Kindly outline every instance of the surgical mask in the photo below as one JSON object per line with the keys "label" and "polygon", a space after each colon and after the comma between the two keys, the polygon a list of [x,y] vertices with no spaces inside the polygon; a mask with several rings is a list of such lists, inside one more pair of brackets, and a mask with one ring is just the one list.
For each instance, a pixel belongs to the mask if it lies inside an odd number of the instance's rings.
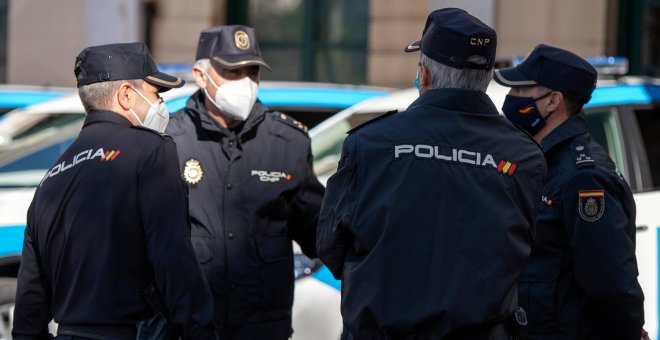
{"label": "surgical mask", "polygon": [[507,119],[533,136],[541,130],[545,124],[547,117],[543,118],[536,104],[536,102],[552,93],[552,91],[536,98],[532,97],[523,97],[507,95],[503,104],[502,110]]}
{"label": "surgical mask", "polygon": [[258,84],[247,77],[242,78],[238,80],[228,81],[219,86],[217,86],[209,74],[205,72],[210,82],[216,89],[215,99],[211,98],[206,89],[204,91],[207,97],[220,111],[224,113],[230,118],[241,121],[245,121],[248,117],[257,99]]}
{"label": "surgical mask", "polygon": [[132,87],[134,91],[148,103],[149,103],[150,107],[145,117],[144,121],[142,121],[132,108],[128,110],[137,120],[141,126],[163,133],[168,125],[169,119],[169,112],[162,98],[158,99],[157,103],[153,104],[139,91],[133,87]]}
{"label": "surgical mask", "polygon": [[419,74],[419,69],[418,69],[416,74],[416,78],[413,80],[413,84],[418,90],[420,89]]}

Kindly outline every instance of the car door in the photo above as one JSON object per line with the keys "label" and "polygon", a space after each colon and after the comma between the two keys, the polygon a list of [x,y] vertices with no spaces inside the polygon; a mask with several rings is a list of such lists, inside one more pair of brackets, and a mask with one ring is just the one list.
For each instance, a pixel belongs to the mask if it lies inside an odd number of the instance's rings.
{"label": "car door", "polygon": [[607,151],[629,183],[633,191],[636,204],[636,223],[637,227],[636,252],[639,274],[638,278],[645,295],[645,329],[655,338],[658,334],[658,248],[660,221],[660,190],[660,114],[657,104],[632,104],[604,107],[592,107],[586,110],[590,133]]}

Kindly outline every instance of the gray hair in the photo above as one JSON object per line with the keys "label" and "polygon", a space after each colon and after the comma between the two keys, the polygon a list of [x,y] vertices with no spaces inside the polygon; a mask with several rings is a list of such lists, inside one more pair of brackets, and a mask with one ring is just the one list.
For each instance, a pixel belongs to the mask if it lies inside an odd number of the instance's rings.
{"label": "gray hair", "polygon": [[[492,78],[493,74],[492,70],[473,69],[469,68],[458,69],[440,63],[428,57],[422,53],[420,57],[420,64],[425,67],[429,74],[431,79],[432,88],[453,88],[469,90],[476,90],[485,92]],[[468,61],[479,63],[485,61],[484,57],[478,56],[472,56]]]}
{"label": "gray hair", "polygon": [[113,97],[122,83],[127,82],[137,89],[142,87],[143,80],[139,79],[135,79],[133,80],[122,80],[99,82],[81,86],[78,89],[80,99],[86,112],[90,112],[92,110],[110,110],[112,107],[112,97]]}
{"label": "gray hair", "polygon": [[211,66],[210,59],[206,58],[204,59],[200,59],[196,61],[195,60],[194,66],[198,67],[202,69],[207,72],[209,71]]}

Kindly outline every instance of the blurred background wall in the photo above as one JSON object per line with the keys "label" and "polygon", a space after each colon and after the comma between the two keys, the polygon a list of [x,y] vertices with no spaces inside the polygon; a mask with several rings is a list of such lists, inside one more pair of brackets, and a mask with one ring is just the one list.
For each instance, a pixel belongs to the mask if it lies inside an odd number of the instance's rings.
{"label": "blurred background wall", "polygon": [[63,0],[54,1],[34,0],[0,0],[0,82],[22,84],[74,86],[72,70],[75,56],[86,46],[104,43],[146,41],[158,63],[192,63],[199,31],[206,27],[222,24],[247,24],[256,27],[263,54],[273,68],[273,73],[263,72],[263,79],[317,81],[401,87],[410,87],[414,78],[418,54],[405,54],[402,47],[419,38],[429,11],[444,7],[462,7],[498,31],[498,58],[524,56],[539,42],[569,49],[583,56],[616,55],[629,57],[631,74],[660,76],[660,1],[656,0],[283,0]]}

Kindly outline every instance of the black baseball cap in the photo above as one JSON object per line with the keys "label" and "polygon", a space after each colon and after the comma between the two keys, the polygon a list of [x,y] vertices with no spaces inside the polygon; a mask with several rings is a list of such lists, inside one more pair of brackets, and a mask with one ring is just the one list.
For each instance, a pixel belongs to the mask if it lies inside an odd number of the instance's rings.
{"label": "black baseball cap", "polygon": [[163,92],[173,88],[178,88],[183,86],[185,82],[180,78],[160,72],[146,45],[140,41],[133,43],[124,43],[87,47],[77,55],[74,70],[78,87],[94,83],[107,81],[141,79],[159,88],[159,92]]}
{"label": "black baseball cap", "polygon": [[517,88],[522,87],[528,87],[540,85],[561,92],[583,104],[589,101],[592,93],[596,86],[597,72],[594,67],[582,58],[569,51],[543,44],[536,46],[530,54],[519,64],[514,67],[496,70],[494,76],[495,81],[504,86]]}
{"label": "black baseball cap", "polygon": [[271,70],[270,66],[263,60],[258,44],[254,28],[241,25],[227,25],[223,26],[216,26],[203,30],[200,34],[195,60],[205,59],[209,59],[215,67],[223,69],[234,69],[252,65],[263,66]]}
{"label": "black baseball cap", "polygon": [[[496,52],[497,39],[495,30],[463,10],[456,8],[443,8],[431,12],[428,17],[420,40],[413,42],[404,49],[405,52],[413,52],[421,49],[422,53],[428,57],[445,65],[460,69],[467,68],[489,70],[493,68]],[[474,63],[468,59],[475,56],[485,57],[485,63]]]}

